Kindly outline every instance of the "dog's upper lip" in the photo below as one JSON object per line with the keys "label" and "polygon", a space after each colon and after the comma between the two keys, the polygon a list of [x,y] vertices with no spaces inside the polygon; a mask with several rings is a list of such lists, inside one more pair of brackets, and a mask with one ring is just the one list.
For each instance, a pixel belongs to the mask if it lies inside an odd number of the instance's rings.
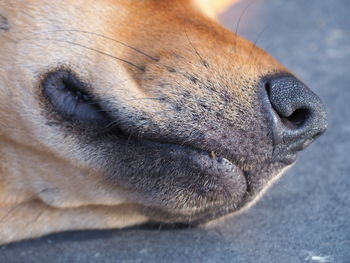
{"label": "dog's upper lip", "polygon": [[[245,173],[244,169],[240,168],[239,161],[234,156],[230,156],[221,152],[217,153],[218,151],[213,149],[213,147],[211,151],[210,146],[203,148],[198,147],[198,144],[195,145],[190,142],[179,143],[173,138],[157,138],[157,135],[151,134],[154,136],[146,136],[138,135],[135,133],[131,135],[122,128],[118,127],[115,127],[120,135],[121,135],[127,140],[133,139],[137,141],[146,141],[152,143],[167,145],[175,145],[180,148],[193,150],[197,152],[205,155],[214,160],[216,160],[219,165],[223,163],[230,164],[236,166]],[[262,160],[258,163],[262,163],[279,162],[286,164],[284,165],[289,165],[295,162],[297,157],[297,152],[303,149],[289,149],[287,150],[279,151],[275,151],[270,158]]]}
{"label": "dog's upper lip", "polygon": [[180,148],[187,149],[189,149],[199,154],[199,155],[203,155],[208,157],[212,160],[214,161],[215,160],[218,164],[223,165],[229,165],[227,166],[233,165],[238,166],[233,162],[235,161],[231,160],[225,156],[216,153],[215,151],[211,150],[207,150],[199,148],[187,143],[180,144],[169,142],[167,142],[163,140],[162,141],[143,139],[142,138],[138,140],[144,140],[148,141],[152,143],[166,144],[171,145],[175,145]]}
{"label": "dog's upper lip", "polygon": [[215,151],[211,150],[207,150],[199,148],[187,143],[181,144],[174,143],[163,141],[149,140],[150,142],[155,143],[167,144],[171,145],[175,145],[181,148],[188,149],[190,149],[196,152],[200,155],[204,155],[208,157],[219,165],[228,166],[235,166],[240,170],[241,170],[235,163],[234,161],[227,157],[220,154],[217,154]]}

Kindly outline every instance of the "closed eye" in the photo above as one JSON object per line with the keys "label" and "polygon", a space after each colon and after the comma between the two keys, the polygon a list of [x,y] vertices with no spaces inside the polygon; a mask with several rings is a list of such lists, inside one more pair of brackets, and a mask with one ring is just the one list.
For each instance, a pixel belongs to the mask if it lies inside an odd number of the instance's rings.
{"label": "closed eye", "polygon": [[74,73],[67,70],[58,70],[48,73],[43,79],[41,84],[44,96],[46,97],[56,112],[68,119],[86,122],[108,123],[110,120],[106,113],[99,104],[87,91],[87,85],[77,78]]}

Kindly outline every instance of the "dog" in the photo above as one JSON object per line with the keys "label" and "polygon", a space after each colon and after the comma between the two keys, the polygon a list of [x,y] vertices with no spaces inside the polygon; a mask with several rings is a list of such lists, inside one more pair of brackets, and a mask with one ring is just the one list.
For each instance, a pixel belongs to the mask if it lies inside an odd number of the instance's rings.
{"label": "dog", "polygon": [[51,1],[47,0],[5,0],[0,3],[0,240],[2,244],[67,230],[120,228],[152,222],[197,225],[237,213],[253,204],[280,175],[294,163],[298,152],[306,147],[325,131],[327,124],[325,109],[320,99],[288,70],[267,53],[248,41],[224,28],[216,21],[215,16],[234,1],[194,0],[74,0]]}

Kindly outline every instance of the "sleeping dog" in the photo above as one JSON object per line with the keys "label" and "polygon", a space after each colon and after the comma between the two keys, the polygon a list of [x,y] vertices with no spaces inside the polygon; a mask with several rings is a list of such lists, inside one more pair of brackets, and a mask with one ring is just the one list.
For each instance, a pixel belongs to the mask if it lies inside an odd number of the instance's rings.
{"label": "sleeping dog", "polygon": [[324,107],[319,98],[289,71],[264,51],[218,24],[214,16],[233,1],[195,0],[64,0],[60,1],[38,0],[6,0],[0,2],[0,244],[65,230],[119,228],[149,222],[202,224],[250,206],[295,161],[297,152],[303,149],[324,132],[327,123]]}

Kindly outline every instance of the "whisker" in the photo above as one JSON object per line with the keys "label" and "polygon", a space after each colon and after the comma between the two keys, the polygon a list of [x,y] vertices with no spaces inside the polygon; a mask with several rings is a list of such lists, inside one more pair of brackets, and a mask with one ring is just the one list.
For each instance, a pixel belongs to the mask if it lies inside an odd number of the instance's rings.
{"label": "whisker", "polygon": [[141,98],[136,98],[125,100],[128,101],[143,100],[156,100],[160,101],[164,100],[164,98],[150,97],[145,97]]}
{"label": "whisker", "polygon": [[265,51],[265,52],[259,55],[254,58],[255,61],[260,57],[258,56],[262,57],[267,56],[268,52],[268,50],[271,46],[271,44],[269,45],[265,48],[262,49]]}
{"label": "whisker", "polygon": [[132,131],[128,137],[126,145],[128,146],[131,139],[134,133],[134,130],[132,130]]}
{"label": "whisker", "polygon": [[[112,58],[120,61],[130,65],[136,68],[141,71],[144,71],[145,69],[144,67],[140,66],[137,65],[131,62],[121,58],[115,56],[107,53],[103,51],[98,50],[91,47],[86,46],[81,44],[70,41],[62,40],[56,40],[54,41],[62,42],[70,44],[84,48],[98,53]],[[49,40],[51,39],[46,39]]]}
{"label": "whisker", "polygon": [[60,32],[75,32],[89,34],[100,37],[105,39],[110,40],[117,43],[129,48],[147,57],[154,61],[159,61],[159,58],[154,57],[139,49],[125,43],[121,41],[101,34],[88,31],[80,30],[76,29],[66,30],[61,29],[63,30],[61,30],[45,31],[49,33]]}
{"label": "whisker", "polygon": [[238,31],[241,21],[243,17],[247,11],[252,5],[252,4],[256,2],[256,0],[254,0],[250,2],[244,9],[240,15],[236,25],[235,34],[234,50],[236,50],[236,45],[237,41]]}
{"label": "whisker", "polygon": [[[162,63],[160,63],[160,59],[150,55],[141,50],[120,41],[100,34],[87,31],[71,30],[58,30],[54,31],[45,31],[38,33],[33,33],[30,35],[38,35],[44,32],[55,32],[60,31],[65,32],[63,31],[82,32],[94,35],[99,36],[103,38],[109,39],[130,48],[135,51],[149,58],[153,61],[158,62],[157,65],[161,66],[168,70],[169,72],[169,69],[175,69],[175,70],[171,72],[186,72],[182,69],[176,68],[172,66]],[[17,39],[13,39],[9,38],[12,42],[18,43],[19,41],[28,40],[36,40],[34,41],[40,40],[55,41],[62,42],[82,47],[99,53],[104,55],[118,60],[128,64],[136,68],[141,71],[145,71],[145,67],[141,66],[139,66],[125,59],[120,58],[110,54],[93,48],[88,46],[71,41],[67,40],[63,40],[48,38],[30,38],[26,37],[28,38]],[[206,63],[205,60],[204,63]]]}
{"label": "whisker", "polygon": [[[209,66],[208,62],[204,59],[203,58],[193,44],[189,37],[188,33],[187,32],[186,25],[186,21],[184,18],[183,22],[185,35],[186,35],[187,40],[192,48],[195,52],[199,59],[202,65],[208,68]],[[184,10],[184,8],[181,4],[181,2],[177,1],[176,2],[179,8]]]}
{"label": "whisker", "polygon": [[[39,39],[40,40],[53,41],[70,44],[73,45],[87,49],[98,53],[106,56],[120,61],[130,65],[136,68],[141,71],[145,71],[145,68],[141,66],[139,66],[129,61],[115,56],[110,54],[103,51],[98,50],[91,47],[86,46],[78,43],[66,40],[55,39],[45,38],[41,38],[43,39]],[[26,40],[38,40],[38,39],[22,38],[24,39],[20,39],[21,41]]]}
{"label": "whisker", "polygon": [[264,32],[268,31],[266,30],[271,26],[269,25],[268,25],[264,27],[258,35],[255,40],[251,48],[248,58],[250,58],[254,49],[255,49],[258,41]]}
{"label": "whisker", "polygon": [[108,125],[105,126],[103,130],[106,131],[107,131],[114,128],[118,126],[120,120],[115,120],[111,121]]}
{"label": "whisker", "polygon": [[199,59],[201,63],[204,67],[208,68],[209,66],[208,62],[204,59],[203,58],[198,51],[192,42],[188,35],[186,27],[186,21],[184,21],[184,31],[187,39],[190,45],[195,52]]}

